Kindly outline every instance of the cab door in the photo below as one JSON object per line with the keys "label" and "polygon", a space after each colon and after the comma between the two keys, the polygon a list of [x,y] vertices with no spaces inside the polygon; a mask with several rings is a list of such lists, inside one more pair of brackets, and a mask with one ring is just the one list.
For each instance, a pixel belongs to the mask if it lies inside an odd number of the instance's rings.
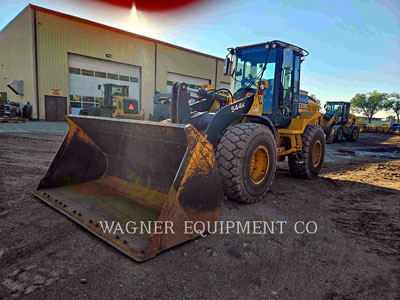
{"label": "cab door", "polygon": [[[281,52],[283,53],[282,62],[280,84],[280,88],[278,102],[278,106],[276,111],[277,115],[277,125],[280,127],[288,127],[294,115],[297,115],[297,111],[295,111],[294,106],[294,80],[295,68],[294,66],[295,56],[292,48],[286,48]],[[298,104],[298,102],[298,91],[296,100]]]}
{"label": "cab door", "polygon": [[292,118],[296,118],[298,115],[299,110],[300,94],[300,68],[301,62],[300,57],[299,55],[295,55],[294,60],[294,69],[293,90],[293,98],[292,109],[293,111]]}
{"label": "cab door", "polygon": [[348,123],[349,116],[350,110],[350,103],[344,103],[342,109],[342,124],[344,125]]}

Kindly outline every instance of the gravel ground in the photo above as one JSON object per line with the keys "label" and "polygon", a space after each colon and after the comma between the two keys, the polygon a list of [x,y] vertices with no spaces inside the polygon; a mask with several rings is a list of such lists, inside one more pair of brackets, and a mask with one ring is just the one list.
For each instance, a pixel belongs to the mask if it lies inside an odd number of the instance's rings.
{"label": "gravel ground", "polygon": [[[164,252],[148,262],[138,263],[127,257],[66,218],[31,195],[53,158],[68,128],[66,123],[32,122],[24,124],[0,124],[0,299],[152,299],[156,298],[175,299],[195,298],[220,299],[400,299],[400,137],[362,133],[357,143],[328,144],[326,160],[321,176],[312,182],[291,177],[285,163],[279,163],[277,173],[268,198],[258,204],[246,205],[225,201],[220,219],[228,221],[265,220],[284,220],[288,222],[283,234],[247,235],[234,234],[222,235],[218,234],[196,239]],[[316,221],[319,230],[314,234],[295,234],[293,224],[298,221]]]}
{"label": "gravel ground", "polygon": [[67,122],[44,122],[32,121],[34,122],[16,123],[0,123],[0,133],[20,133],[34,134],[56,133],[54,134],[61,133],[66,133],[69,127]]}

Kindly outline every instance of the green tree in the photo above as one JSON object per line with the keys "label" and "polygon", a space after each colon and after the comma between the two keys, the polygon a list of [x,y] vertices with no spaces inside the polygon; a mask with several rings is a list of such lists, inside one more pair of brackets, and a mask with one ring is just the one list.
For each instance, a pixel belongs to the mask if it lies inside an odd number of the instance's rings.
{"label": "green tree", "polygon": [[384,103],[384,109],[387,111],[392,111],[396,114],[397,120],[397,122],[400,122],[400,93],[393,93],[389,94],[385,102]]}
{"label": "green tree", "polygon": [[310,98],[311,96],[316,102],[318,106],[318,110],[321,110],[322,106],[321,105],[321,100],[317,98],[318,97],[314,94],[310,94]]}
{"label": "green tree", "polygon": [[371,123],[372,118],[376,113],[384,108],[384,104],[386,100],[388,95],[385,93],[380,93],[375,90],[375,91],[366,94],[362,94],[358,93],[351,99],[351,105],[354,112],[362,113],[368,118],[368,122]]}
{"label": "green tree", "polygon": [[386,117],[386,120],[392,122],[394,122],[396,119],[396,117],[392,115],[390,115]]}

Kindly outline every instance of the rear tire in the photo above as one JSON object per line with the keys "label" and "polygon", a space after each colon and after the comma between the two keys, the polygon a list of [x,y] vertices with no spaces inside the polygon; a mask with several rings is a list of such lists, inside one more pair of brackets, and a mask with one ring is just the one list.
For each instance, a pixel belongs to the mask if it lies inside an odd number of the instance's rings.
{"label": "rear tire", "polygon": [[[307,125],[304,132],[302,136],[302,149],[301,153],[293,154],[289,155],[288,163],[290,172],[293,176],[307,179],[311,179],[317,177],[321,169],[324,160],[325,152],[325,141],[324,132],[320,126],[312,125]],[[299,158],[303,160],[299,163]]]}
{"label": "rear tire", "polygon": [[356,126],[352,126],[349,131],[349,133],[347,137],[345,138],[349,141],[353,142],[357,141],[357,140],[359,136],[359,128]]}
{"label": "rear tire", "polygon": [[229,200],[246,203],[253,203],[259,201],[265,197],[271,185],[276,172],[277,152],[275,137],[269,128],[261,124],[249,123],[241,123],[228,128],[217,147],[216,156],[217,164],[223,187],[224,193]]}

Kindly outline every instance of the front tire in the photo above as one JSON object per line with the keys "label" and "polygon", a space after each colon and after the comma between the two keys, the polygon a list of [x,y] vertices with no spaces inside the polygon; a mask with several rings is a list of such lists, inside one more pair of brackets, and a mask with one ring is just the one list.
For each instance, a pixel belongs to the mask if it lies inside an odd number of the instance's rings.
{"label": "front tire", "polygon": [[275,137],[269,128],[261,124],[249,123],[241,123],[228,128],[217,147],[216,156],[217,164],[223,187],[224,193],[229,200],[246,203],[252,203],[257,202],[264,198],[269,190],[276,172],[277,153]]}
{"label": "front tire", "polygon": [[342,126],[338,126],[340,127],[335,128],[334,142],[339,143],[341,142],[344,136],[344,131]]}
{"label": "front tire", "polygon": [[312,179],[318,176],[323,164],[325,153],[325,141],[324,132],[320,126],[312,125],[307,125],[302,135],[302,149],[301,153],[294,153],[290,155],[288,162],[290,171],[293,176],[308,179]]}

